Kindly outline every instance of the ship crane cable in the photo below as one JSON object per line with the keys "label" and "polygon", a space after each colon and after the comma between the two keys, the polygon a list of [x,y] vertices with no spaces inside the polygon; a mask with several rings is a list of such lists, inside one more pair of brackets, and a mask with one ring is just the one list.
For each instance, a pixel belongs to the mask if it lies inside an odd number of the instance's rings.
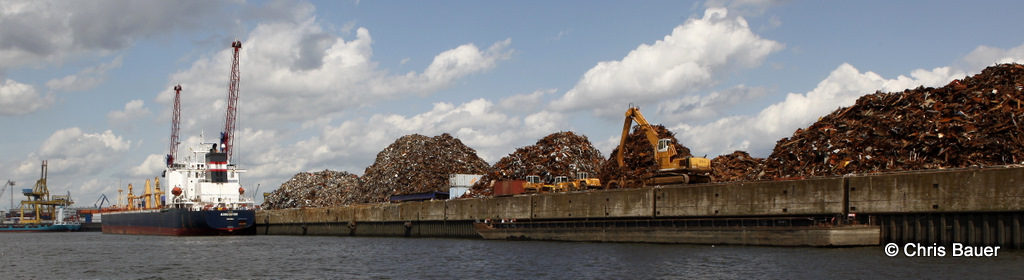
{"label": "ship crane cable", "polygon": [[232,162],[232,157],[236,116],[237,112],[237,103],[240,79],[239,68],[239,51],[242,47],[241,41],[236,40],[232,43],[233,53],[232,65],[228,89],[228,99],[227,110],[225,120],[225,128],[221,136],[221,146],[222,152],[226,153],[228,162]]}

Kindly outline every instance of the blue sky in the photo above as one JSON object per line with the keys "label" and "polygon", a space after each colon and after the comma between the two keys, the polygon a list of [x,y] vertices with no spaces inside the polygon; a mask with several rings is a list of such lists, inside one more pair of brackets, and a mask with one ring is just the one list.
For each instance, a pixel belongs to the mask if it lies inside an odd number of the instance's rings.
{"label": "blue sky", "polygon": [[235,162],[249,170],[242,185],[270,192],[297,172],[330,169],[362,174],[382,149],[402,135],[451,133],[490,163],[553,132],[573,131],[587,136],[606,156],[616,144],[624,110],[635,102],[651,122],[667,125],[695,154],[711,157],[740,150],[767,157],[777,140],[865,94],[925,86],[941,86],[994,64],[1024,60],[1022,5],[1016,1],[905,1],[746,1],[163,1],[0,1],[0,150],[0,179],[16,180],[18,189],[31,187],[38,177],[40,160],[49,160],[51,193],[70,192],[85,206],[101,195],[116,196],[119,183],[139,185],[160,173],[169,144],[172,85],[182,84],[181,151],[203,131],[212,140],[223,128],[232,39],[243,41]]}

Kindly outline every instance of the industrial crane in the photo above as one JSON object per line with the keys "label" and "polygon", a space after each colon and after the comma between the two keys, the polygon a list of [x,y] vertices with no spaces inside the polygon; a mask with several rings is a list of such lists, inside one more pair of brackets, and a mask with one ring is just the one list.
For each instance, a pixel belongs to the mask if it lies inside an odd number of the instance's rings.
{"label": "industrial crane", "polygon": [[[624,159],[624,154],[626,147],[626,143],[632,123],[636,122],[639,130],[644,135],[651,146],[655,151],[655,160],[658,168],[655,174],[648,178],[643,178],[643,183],[648,185],[657,184],[672,184],[705,183],[710,182],[711,163],[709,159],[696,157],[678,158],[678,154],[670,139],[659,139],[656,131],[647,121],[640,112],[639,108],[631,105],[626,113],[618,152],[615,156],[619,167],[625,166]],[[609,185],[626,185],[630,183],[622,179],[617,182],[609,182]]]}
{"label": "industrial crane", "polygon": [[166,158],[168,167],[174,165],[174,160],[176,156],[177,147],[179,143],[179,134],[180,112],[180,93],[182,89],[181,85],[179,84],[173,88],[175,92],[171,124],[171,137],[170,142],[169,153]]}
{"label": "industrial crane", "polygon": [[228,161],[230,161],[233,150],[235,123],[237,110],[238,88],[240,79],[239,68],[239,51],[242,47],[241,42],[236,40],[232,43],[233,53],[233,57],[228,90],[228,100],[224,131],[221,136],[222,151],[227,154]]}
{"label": "industrial crane", "polygon": [[108,204],[110,203],[106,195],[102,193],[98,200],[94,203],[94,207],[97,209],[102,209],[104,203]]}
{"label": "industrial crane", "polygon": [[[6,193],[7,188],[9,187],[13,187],[15,184],[16,183],[12,180],[8,180],[4,185],[3,188],[0,188],[0,197],[2,197],[4,193]],[[11,208],[13,208],[13,190],[12,188],[11,200],[12,200],[11,204]]]}

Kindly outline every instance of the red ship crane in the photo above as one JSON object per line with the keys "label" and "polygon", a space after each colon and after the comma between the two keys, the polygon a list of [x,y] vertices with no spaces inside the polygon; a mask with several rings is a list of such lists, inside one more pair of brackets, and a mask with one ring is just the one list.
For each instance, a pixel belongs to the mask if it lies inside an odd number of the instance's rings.
{"label": "red ship crane", "polygon": [[179,134],[180,112],[180,92],[182,89],[180,83],[173,88],[175,93],[171,123],[171,137],[170,142],[169,153],[166,158],[168,167],[174,165],[174,160],[176,156],[176,153],[179,142]]}
{"label": "red ship crane", "polygon": [[225,129],[221,136],[222,151],[227,154],[228,161],[230,161],[233,149],[234,133],[237,108],[238,90],[238,85],[240,80],[239,67],[239,51],[242,46],[241,42],[236,40],[232,43],[233,53],[233,57],[228,90],[228,101],[225,122]]}

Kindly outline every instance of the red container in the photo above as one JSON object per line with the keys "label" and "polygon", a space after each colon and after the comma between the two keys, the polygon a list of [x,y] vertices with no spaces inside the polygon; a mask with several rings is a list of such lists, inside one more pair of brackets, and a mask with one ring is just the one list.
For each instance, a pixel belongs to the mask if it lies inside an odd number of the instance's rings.
{"label": "red container", "polygon": [[494,196],[509,196],[524,193],[524,184],[527,182],[523,180],[511,180],[509,181],[498,181],[493,184]]}

